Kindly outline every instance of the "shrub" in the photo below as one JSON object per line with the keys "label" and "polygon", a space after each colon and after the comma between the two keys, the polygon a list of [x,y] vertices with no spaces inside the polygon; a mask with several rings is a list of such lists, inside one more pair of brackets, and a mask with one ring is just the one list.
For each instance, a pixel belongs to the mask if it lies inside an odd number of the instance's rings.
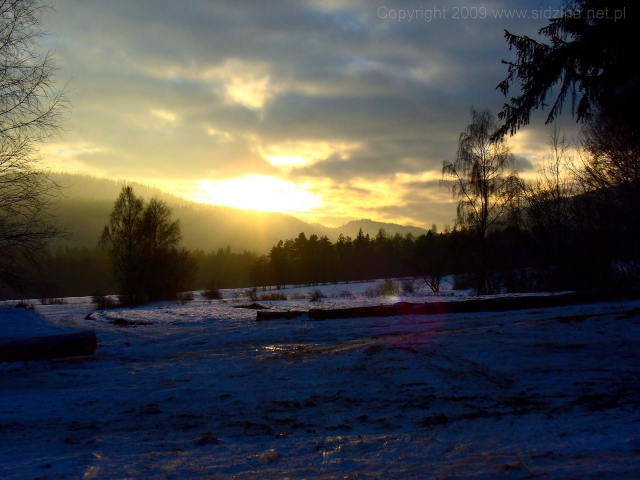
{"label": "shrub", "polygon": [[632,260],[627,261],[620,261],[614,262],[614,266],[613,266],[617,279],[622,286],[628,287],[632,287],[640,285],[640,262]]}
{"label": "shrub", "polygon": [[314,303],[318,303],[322,302],[324,298],[327,298],[325,294],[319,289],[310,290],[307,294],[310,300],[310,302]]}
{"label": "shrub", "polygon": [[14,304],[14,307],[19,308],[24,308],[30,310],[35,310],[35,306],[33,303],[29,304],[27,300],[19,300],[18,302]]}
{"label": "shrub", "polygon": [[425,275],[422,279],[424,285],[428,286],[433,293],[439,293],[442,280],[443,277],[436,275]]}
{"label": "shrub", "polygon": [[40,301],[41,305],[62,305],[67,303],[66,299],[58,297],[56,298],[41,298]]}
{"label": "shrub", "polygon": [[209,284],[207,289],[202,292],[202,294],[206,299],[210,300],[217,299],[221,299],[222,295],[218,286],[218,284],[216,280],[212,280]]}
{"label": "shrub", "polygon": [[364,297],[370,298],[374,298],[378,297],[380,292],[379,291],[377,287],[375,288],[371,287],[367,287],[362,293]]}
{"label": "shrub", "polygon": [[398,296],[400,292],[400,289],[397,283],[392,280],[388,279],[381,284],[377,286],[378,295],[383,297]]}
{"label": "shrub", "polygon": [[287,300],[288,298],[286,294],[277,292],[270,292],[268,293],[264,293],[259,296],[259,300],[266,301],[272,301]]}
{"label": "shrub", "polygon": [[403,294],[411,294],[415,293],[417,289],[416,286],[418,279],[414,277],[406,277],[402,279],[401,280],[401,290]]}
{"label": "shrub", "polygon": [[95,306],[96,310],[104,310],[116,308],[120,307],[120,303],[110,296],[107,296],[97,293],[91,297],[91,303]]}
{"label": "shrub", "polygon": [[347,289],[342,289],[344,290],[339,291],[336,296],[339,298],[354,298],[355,296],[353,292]]}
{"label": "shrub", "polygon": [[400,293],[400,288],[398,284],[392,280],[388,279],[374,287],[368,287],[362,292],[363,296],[368,298],[385,297],[398,296]]}
{"label": "shrub", "polygon": [[186,305],[189,302],[194,300],[195,296],[193,292],[179,292],[176,297],[176,304],[182,305]]}
{"label": "shrub", "polygon": [[297,292],[299,293],[295,293],[291,294],[290,299],[295,300],[302,300],[308,298],[308,297],[306,294]]}
{"label": "shrub", "polygon": [[258,295],[258,291],[257,287],[252,287],[254,288],[249,289],[244,292],[244,294],[249,300],[253,301],[257,301],[259,300]]}
{"label": "shrub", "polygon": [[485,272],[484,280],[481,281],[480,273],[476,272],[475,273],[463,274],[453,274],[453,290],[464,290],[473,289],[476,295],[483,289],[485,295],[497,294],[501,293],[502,285],[502,280],[499,274],[495,272]]}
{"label": "shrub", "polygon": [[209,289],[202,291],[202,293],[203,297],[209,300],[220,299],[222,298],[222,295],[219,289],[215,288],[216,289]]}
{"label": "shrub", "polygon": [[117,307],[123,307],[134,308],[148,303],[147,297],[141,296],[134,296],[126,294],[121,294],[117,296]]}

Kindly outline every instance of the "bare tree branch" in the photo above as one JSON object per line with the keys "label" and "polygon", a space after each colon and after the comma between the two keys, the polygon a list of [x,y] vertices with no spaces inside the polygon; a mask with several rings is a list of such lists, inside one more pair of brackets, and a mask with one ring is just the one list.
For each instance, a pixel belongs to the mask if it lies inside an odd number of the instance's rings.
{"label": "bare tree branch", "polygon": [[66,106],[65,90],[56,87],[56,64],[50,52],[40,50],[38,43],[43,34],[40,24],[40,13],[49,6],[37,0],[2,0],[0,4],[0,252],[0,288],[11,287],[15,292],[20,286],[21,272],[46,246],[50,239],[61,234],[62,230],[57,226],[50,209],[59,192],[59,185],[40,167],[39,144],[59,132]]}

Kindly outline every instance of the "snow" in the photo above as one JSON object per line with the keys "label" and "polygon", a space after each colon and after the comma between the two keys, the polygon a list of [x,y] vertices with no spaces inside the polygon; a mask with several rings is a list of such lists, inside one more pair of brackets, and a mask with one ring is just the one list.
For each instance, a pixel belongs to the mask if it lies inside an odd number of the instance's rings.
{"label": "snow", "polygon": [[[64,305],[36,305],[35,310],[0,307],[0,337],[94,329],[100,344],[94,357],[36,362],[0,363],[0,479],[43,478],[368,478],[524,478],[545,473],[545,478],[637,478],[640,467],[640,301],[623,301],[536,310],[428,316],[424,315],[315,321],[304,318],[255,322],[255,311],[235,306],[251,303],[237,291],[225,291],[223,300],[206,301],[200,297],[184,306],[165,302],[138,308],[94,312],[88,298],[75,299]],[[355,298],[326,298],[320,308],[374,305],[399,300],[362,297],[369,284],[318,286],[330,297],[347,288],[353,289]],[[284,311],[316,307],[306,299],[258,302]],[[459,300],[469,293],[446,291],[442,296],[415,296],[407,301]],[[112,322],[121,317],[135,324],[118,328]],[[317,288],[284,289],[288,296]]]}
{"label": "snow", "polygon": [[[51,322],[35,311],[24,308],[8,308],[8,305],[0,306],[0,339],[19,338],[25,338],[35,336],[41,336],[54,335],[68,332],[70,328],[65,328],[64,322]],[[72,330],[77,332],[77,328]]]}

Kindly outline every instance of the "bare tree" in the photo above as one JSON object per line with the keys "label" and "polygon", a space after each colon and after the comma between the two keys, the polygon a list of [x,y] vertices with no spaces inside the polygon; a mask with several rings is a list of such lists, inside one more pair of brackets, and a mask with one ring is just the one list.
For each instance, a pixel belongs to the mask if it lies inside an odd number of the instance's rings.
{"label": "bare tree", "polygon": [[65,108],[65,90],[56,88],[56,65],[50,52],[41,52],[37,43],[43,34],[40,24],[40,14],[47,6],[36,0],[0,0],[0,252],[0,288],[9,286],[15,290],[19,285],[26,262],[35,258],[51,238],[61,233],[50,213],[49,208],[58,191],[58,187],[39,166],[38,145],[59,130]]}
{"label": "bare tree", "polygon": [[555,126],[549,131],[549,150],[538,169],[538,175],[534,182],[524,185],[524,198],[527,208],[528,219],[536,226],[554,229],[563,225],[568,227],[571,198],[579,193],[574,159],[571,153],[571,145],[563,131]]}
{"label": "bare tree", "polygon": [[471,109],[472,121],[459,136],[457,153],[455,162],[443,161],[443,183],[450,186],[454,197],[459,199],[457,210],[457,224],[475,230],[479,236],[484,238],[504,216],[517,193],[517,175],[513,172],[504,173],[513,166],[514,158],[505,141],[501,138],[491,139],[497,127],[493,116],[489,110],[481,110]]}
{"label": "bare tree", "polygon": [[478,238],[480,262],[479,268],[478,293],[483,295],[489,288],[487,284],[488,254],[486,247],[486,237],[506,216],[519,191],[519,181],[516,173],[509,170],[515,160],[502,136],[494,136],[497,129],[494,117],[489,110],[478,110],[471,108],[472,121],[459,136],[457,154],[454,162],[444,161],[442,171],[444,184],[450,186],[453,196],[458,199],[457,214],[457,224],[469,228],[475,232]]}
{"label": "bare tree", "polygon": [[613,241],[616,250],[614,258],[622,262],[619,266],[628,271],[624,275],[635,284],[640,283],[640,140],[632,125],[620,125],[604,116],[600,116],[586,124],[581,133],[581,141],[579,178],[583,187],[606,214],[602,218],[613,224],[615,228],[605,227]]}
{"label": "bare tree", "polygon": [[575,196],[580,193],[580,186],[576,176],[575,160],[572,154],[572,146],[563,131],[555,125],[549,132],[549,149],[538,169],[538,175],[534,182],[522,184],[526,226],[533,236],[534,255],[537,259],[541,278],[548,288],[555,290],[568,287],[569,265],[569,235],[573,227],[574,217],[572,210]]}
{"label": "bare tree", "polygon": [[582,155],[582,172],[581,179],[588,190],[599,190],[608,196],[613,206],[624,210],[626,215],[636,224],[640,223],[640,141],[631,128],[622,127],[609,121],[605,118],[600,117],[586,124],[581,133]]}

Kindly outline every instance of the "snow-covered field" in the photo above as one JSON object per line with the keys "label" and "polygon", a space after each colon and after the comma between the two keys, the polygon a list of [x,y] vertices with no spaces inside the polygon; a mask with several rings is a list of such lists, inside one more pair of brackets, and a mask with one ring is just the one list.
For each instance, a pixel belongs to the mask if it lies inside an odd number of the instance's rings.
{"label": "snow-covered field", "polygon": [[[54,361],[0,363],[0,479],[117,478],[533,478],[640,478],[640,300],[510,312],[311,321],[305,318],[256,322],[254,310],[233,307],[250,302],[246,298],[207,301],[199,297],[188,305],[154,304],[142,308],[94,312],[88,298],[72,299],[65,305],[36,306],[36,310],[0,307],[0,337],[49,334],[80,329],[95,329],[99,343],[95,357]],[[370,283],[319,287],[336,297],[341,290],[354,289],[355,298],[324,298],[321,309],[387,303],[399,300],[361,297]],[[258,303],[285,310],[313,308],[306,298]],[[414,297],[407,301],[460,300],[450,292],[441,297]],[[122,328],[111,323],[119,317],[138,324]],[[239,294],[226,290],[225,297]],[[290,297],[295,290],[283,290]]]}

